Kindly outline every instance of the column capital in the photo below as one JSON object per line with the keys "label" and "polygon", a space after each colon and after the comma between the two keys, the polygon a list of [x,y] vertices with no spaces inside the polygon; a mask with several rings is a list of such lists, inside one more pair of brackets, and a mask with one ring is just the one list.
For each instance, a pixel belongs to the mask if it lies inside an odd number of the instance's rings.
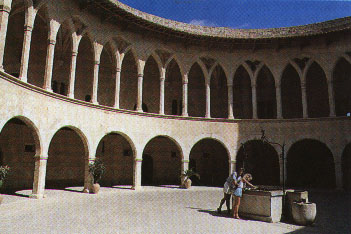
{"label": "column capital", "polygon": [[0,5],[0,12],[5,12],[9,14],[11,11],[11,7],[4,5]]}
{"label": "column capital", "polygon": [[33,28],[33,27],[29,25],[25,25],[24,28],[25,33],[26,31],[31,32],[32,32]]}
{"label": "column capital", "polygon": [[327,82],[328,85],[333,85],[334,82],[332,81],[334,80],[328,79]]}
{"label": "column capital", "polygon": [[36,155],[34,157],[35,160],[48,160],[48,156]]}
{"label": "column capital", "polygon": [[100,61],[94,61],[94,65],[100,65]]}
{"label": "column capital", "polygon": [[78,51],[72,51],[72,56],[76,56],[75,57],[78,55]]}
{"label": "column capital", "polygon": [[275,88],[277,89],[281,89],[281,84],[275,84]]}
{"label": "column capital", "polygon": [[182,82],[183,86],[184,84],[188,84],[188,80],[183,80]]}
{"label": "column capital", "polygon": [[231,164],[234,164],[238,162],[235,160],[229,160]]}
{"label": "column capital", "polygon": [[143,78],[143,74],[138,74],[138,78]]}
{"label": "column capital", "polygon": [[49,38],[48,43],[50,45],[55,45],[56,44],[56,40],[50,40]]}
{"label": "column capital", "polygon": [[117,72],[121,72],[121,68],[116,68],[116,72],[119,73]]}
{"label": "column capital", "polygon": [[228,89],[230,86],[232,89],[233,85],[234,84],[227,84]]}
{"label": "column capital", "polygon": [[301,87],[302,89],[306,89],[306,82],[302,81],[301,83]]}
{"label": "column capital", "polygon": [[191,161],[189,160],[183,160],[180,162],[185,163],[189,163]]}
{"label": "column capital", "polygon": [[144,159],[136,158],[133,160],[136,162],[142,162],[143,160]]}
{"label": "column capital", "polygon": [[161,76],[160,79],[161,82],[165,81],[165,77]]}
{"label": "column capital", "polygon": [[256,88],[256,84],[254,83],[252,83],[251,86],[251,88]]}

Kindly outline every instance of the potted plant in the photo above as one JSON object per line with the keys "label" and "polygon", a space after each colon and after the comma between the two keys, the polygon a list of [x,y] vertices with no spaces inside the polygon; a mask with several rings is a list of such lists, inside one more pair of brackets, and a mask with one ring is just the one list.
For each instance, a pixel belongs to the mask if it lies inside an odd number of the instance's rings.
{"label": "potted plant", "polygon": [[[6,166],[0,166],[0,190],[2,186],[4,181],[10,170],[10,167]],[[3,199],[0,195],[0,203],[1,205]]]}
{"label": "potted plant", "polygon": [[184,188],[189,189],[191,186],[192,181],[191,181],[190,177],[195,176],[199,179],[200,179],[200,175],[197,173],[192,169],[188,169],[184,171],[181,176],[181,181],[182,179],[181,184],[182,182],[181,187]]}
{"label": "potted plant", "polygon": [[104,174],[106,168],[105,167],[101,159],[97,158],[96,158],[94,162],[90,164],[89,165],[89,171],[91,176],[92,184],[90,189],[89,190],[90,194],[91,193],[97,194],[98,193],[100,189],[100,185],[98,183],[101,179],[103,174]]}

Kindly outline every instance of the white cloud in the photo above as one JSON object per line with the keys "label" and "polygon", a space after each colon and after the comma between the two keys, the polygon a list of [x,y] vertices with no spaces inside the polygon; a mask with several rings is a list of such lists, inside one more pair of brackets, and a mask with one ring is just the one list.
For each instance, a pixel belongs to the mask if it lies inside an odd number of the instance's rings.
{"label": "white cloud", "polygon": [[216,24],[212,22],[210,22],[206,20],[204,20],[194,19],[190,21],[189,24],[197,25],[201,26],[205,26],[214,27],[216,26]]}
{"label": "white cloud", "polygon": [[234,26],[233,28],[237,28],[239,29],[246,28],[247,28],[251,25],[249,23],[245,23],[243,24]]}

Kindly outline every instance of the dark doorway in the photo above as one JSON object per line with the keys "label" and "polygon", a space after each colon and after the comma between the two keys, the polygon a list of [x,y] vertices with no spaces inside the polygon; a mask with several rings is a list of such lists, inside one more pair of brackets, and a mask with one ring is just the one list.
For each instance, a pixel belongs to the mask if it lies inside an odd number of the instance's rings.
{"label": "dark doorway", "polygon": [[280,181],[280,173],[279,158],[277,153],[275,149],[270,145],[259,140],[254,140],[246,142],[240,149],[237,156],[237,160],[236,171],[240,168],[244,167],[246,172],[252,174],[253,178],[252,183],[256,185],[279,185]]}
{"label": "dark doorway", "polygon": [[333,156],[330,150],[325,144],[320,142],[316,140],[308,139],[307,139],[294,143],[288,152],[287,157],[287,181],[289,185],[294,187],[309,188],[335,188],[335,170]]}
{"label": "dark doorway", "polygon": [[225,181],[229,174],[229,166],[228,159],[229,157],[226,148],[218,141],[214,139],[203,139],[195,144],[191,150],[190,155],[190,161],[189,168],[193,168],[200,176],[200,180],[194,179],[193,183],[194,185],[209,186],[215,186],[222,187]]}
{"label": "dark doorway", "polygon": [[142,172],[141,170],[142,176],[142,182],[141,180],[142,185],[151,185],[153,181],[153,159],[150,155],[146,154],[143,155],[142,168]]}

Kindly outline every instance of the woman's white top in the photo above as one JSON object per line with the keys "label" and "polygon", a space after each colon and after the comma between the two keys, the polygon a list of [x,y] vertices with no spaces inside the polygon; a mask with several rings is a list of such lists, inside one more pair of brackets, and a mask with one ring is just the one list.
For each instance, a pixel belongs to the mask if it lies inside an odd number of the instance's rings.
{"label": "woman's white top", "polygon": [[238,186],[238,188],[244,188],[244,184],[243,180],[241,176],[239,176],[237,180]]}

